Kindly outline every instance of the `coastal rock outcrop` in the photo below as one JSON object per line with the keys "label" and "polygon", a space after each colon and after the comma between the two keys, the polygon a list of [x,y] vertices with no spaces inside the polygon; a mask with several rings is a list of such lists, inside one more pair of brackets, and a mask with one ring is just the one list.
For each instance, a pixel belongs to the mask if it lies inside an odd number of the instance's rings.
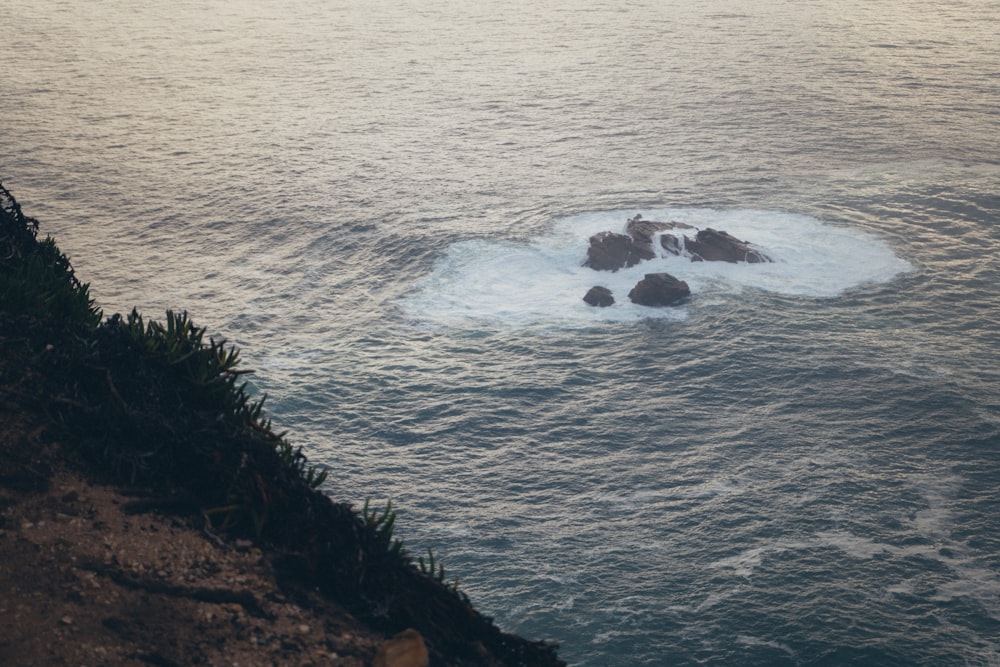
{"label": "coastal rock outcrop", "polygon": [[657,307],[675,305],[690,295],[690,290],[687,283],[667,273],[652,273],[646,275],[642,280],[638,282],[628,295],[632,302],[640,305]]}
{"label": "coastal rock outcrop", "polygon": [[723,261],[733,263],[744,261],[750,263],[763,263],[772,261],[767,255],[752,247],[747,242],[742,241],[723,231],[718,231],[711,228],[697,231],[694,239],[686,236],[680,237],[668,234],[662,235],[660,239],[661,247],[668,252],[675,255],[689,255],[692,261]]}
{"label": "coastal rock outcrop", "polygon": [[605,231],[591,236],[586,260],[584,265],[597,270],[614,272],[622,268],[634,266],[642,259],[635,254],[633,238],[629,235]]}
{"label": "coastal rock outcrop", "polygon": [[[627,220],[624,234],[610,231],[599,232],[590,237],[586,260],[583,265],[598,270],[615,272],[661,256],[686,256],[692,261],[711,261],[761,263],[773,261],[770,257],[747,242],[739,239],[726,232],[708,228],[700,230],[686,223],[674,221],[667,222],[647,220],[638,214]],[[667,273],[649,273],[627,294],[633,303],[648,306],[665,306],[674,305],[691,295],[688,284]],[[606,307],[614,304],[614,296],[606,287],[594,286],[584,296],[584,302],[596,307]],[[693,237],[675,230],[695,230]]]}
{"label": "coastal rock outcrop", "polygon": [[654,248],[654,237],[656,233],[674,229],[695,229],[689,224],[678,222],[664,222],[644,220],[640,213],[627,221],[626,234],[632,238],[633,242],[634,254],[642,260],[654,259],[656,255]]}
{"label": "coastal rock outcrop", "polygon": [[612,293],[608,288],[601,286],[593,286],[582,299],[591,306],[600,307],[607,307],[613,305],[615,301]]}
{"label": "coastal rock outcrop", "polygon": [[[659,234],[659,246],[666,254],[689,257],[693,261],[714,261],[760,263],[773,261],[769,256],[749,243],[739,239],[726,232],[709,228],[698,230],[689,224],[675,221],[667,222],[645,220],[638,214],[627,221],[624,234],[610,231],[599,232],[590,237],[587,255],[584,265],[597,270],[617,271],[657,257],[656,238]],[[696,230],[693,237],[680,233],[667,233],[676,230]]]}

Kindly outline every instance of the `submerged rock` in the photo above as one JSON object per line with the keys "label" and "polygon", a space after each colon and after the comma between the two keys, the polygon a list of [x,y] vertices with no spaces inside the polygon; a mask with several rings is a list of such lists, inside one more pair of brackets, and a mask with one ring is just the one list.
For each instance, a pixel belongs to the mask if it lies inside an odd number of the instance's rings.
{"label": "submerged rock", "polygon": [[615,302],[612,292],[607,288],[602,286],[593,286],[582,299],[591,306],[600,307],[607,307],[613,305]]}
{"label": "submerged rock", "polygon": [[629,293],[629,297],[632,302],[641,305],[657,307],[675,305],[690,295],[690,290],[687,283],[667,273],[649,273],[640,281],[635,286]]}

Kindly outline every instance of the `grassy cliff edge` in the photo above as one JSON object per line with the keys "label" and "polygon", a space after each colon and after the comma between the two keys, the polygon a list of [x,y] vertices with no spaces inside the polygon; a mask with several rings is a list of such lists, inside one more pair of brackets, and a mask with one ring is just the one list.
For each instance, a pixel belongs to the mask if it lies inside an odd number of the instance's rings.
{"label": "grassy cliff edge", "polygon": [[[213,338],[183,314],[168,313],[164,322],[148,321],[136,312],[104,318],[53,239],[38,240],[38,221],[24,215],[13,196],[0,183],[0,402],[5,414],[0,445],[0,518],[0,543],[11,554],[23,547],[22,525],[35,523],[17,514],[68,472],[130,494],[122,506],[134,516],[163,518],[233,553],[254,553],[285,599],[292,598],[311,613],[340,613],[347,624],[381,638],[414,629],[426,646],[431,665],[563,665],[553,645],[504,633],[478,611],[436,564],[413,559],[393,533],[394,514],[390,507],[357,511],[351,505],[334,501],[319,489],[328,473],[310,465],[300,449],[292,447],[263,414],[263,402],[247,394],[238,351]],[[175,641],[151,654],[134,653],[135,664],[186,664],[195,656]],[[267,619],[256,599],[238,594],[223,602],[246,615]],[[377,659],[374,640],[367,640],[354,657],[362,663],[387,660],[385,649]],[[0,658],[18,656],[24,647],[0,641]],[[260,651],[257,664],[291,664]],[[72,506],[79,498],[78,490],[61,494]],[[149,596],[157,587],[132,585],[132,589]],[[113,615],[102,627],[114,631],[116,622]],[[129,535],[114,538],[129,550]],[[319,660],[314,664],[350,664]]]}

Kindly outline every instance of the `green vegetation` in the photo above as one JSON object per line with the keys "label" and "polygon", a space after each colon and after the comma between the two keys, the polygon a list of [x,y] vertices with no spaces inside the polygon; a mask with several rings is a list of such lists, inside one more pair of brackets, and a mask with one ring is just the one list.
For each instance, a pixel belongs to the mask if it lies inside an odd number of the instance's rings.
{"label": "green vegetation", "polygon": [[240,362],[238,349],[232,348],[226,349],[225,340],[204,342],[205,329],[195,326],[186,313],[177,314],[167,310],[165,326],[155,321],[146,322],[134,309],[124,321],[117,314],[106,323],[105,327],[117,327],[129,337],[131,345],[149,361],[175,373],[191,389],[185,396],[190,407],[201,406],[218,406],[220,417],[239,430],[252,430],[272,441],[283,463],[301,476],[310,488],[319,488],[327,478],[328,472],[309,465],[301,448],[295,448],[282,437],[273,433],[271,420],[263,417],[263,406],[267,396],[255,402],[247,392],[247,382],[237,384],[242,375],[253,373],[252,370],[236,368]]}
{"label": "green vegetation", "polygon": [[370,509],[370,501],[366,499],[362,512],[365,522],[375,533],[379,542],[385,545],[391,555],[399,557],[405,557],[406,553],[401,540],[393,538],[393,533],[397,514],[392,509],[392,504],[390,500],[381,515],[376,509]]}
{"label": "green vegetation", "polygon": [[147,321],[134,310],[126,317],[116,314],[101,322],[102,315],[52,239],[37,241],[38,222],[23,215],[12,195],[0,185],[0,380],[18,404],[44,409],[54,434],[98,473],[147,488],[151,506],[199,519],[228,535],[251,538],[267,551],[284,584],[322,592],[389,633],[415,627],[426,640],[436,662],[457,665],[483,664],[486,651],[508,665],[561,665],[553,646],[505,634],[474,609],[455,583],[446,586],[444,569],[430,550],[415,563],[394,533],[396,514],[390,502],[382,511],[365,506],[360,513],[320,491],[330,472],[310,465],[304,453],[275,431],[263,411],[264,399],[253,400],[242,377],[252,371],[239,368],[239,352],[195,326],[186,313],[167,312],[165,322]]}
{"label": "green vegetation", "polygon": [[21,208],[7,190],[0,183],[0,288],[0,302],[6,312],[43,318],[50,318],[95,325],[101,320],[101,313],[89,295],[89,285],[80,283],[75,276],[68,259],[60,252],[53,239],[37,240],[38,221],[23,214]]}
{"label": "green vegetation", "polygon": [[[390,555],[402,558],[412,563],[412,559],[403,545],[403,541],[393,536],[396,517],[396,512],[392,510],[392,502],[388,501],[386,507],[380,513],[378,509],[370,507],[370,499],[365,501],[362,514],[367,525],[374,530],[380,543],[384,545]],[[418,557],[417,562],[420,572],[426,576],[440,583],[444,583],[445,577],[445,568],[437,561],[432,549],[427,548],[428,560],[424,560],[423,556]],[[455,577],[453,581],[448,586],[453,593],[458,593],[459,578]]]}

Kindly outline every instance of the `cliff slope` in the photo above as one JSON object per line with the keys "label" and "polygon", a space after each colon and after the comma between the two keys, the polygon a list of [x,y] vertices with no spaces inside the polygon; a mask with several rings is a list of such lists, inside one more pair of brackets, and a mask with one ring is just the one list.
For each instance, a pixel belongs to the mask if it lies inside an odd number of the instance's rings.
{"label": "cliff slope", "polygon": [[0,638],[0,664],[189,665],[422,664],[425,649],[431,665],[562,665],[553,646],[504,633],[474,608],[440,568],[415,563],[394,533],[392,508],[355,510],[320,491],[327,473],[310,466],[305,456],[272,430],[259,401],[246,394],[237,351],[210,337],[184,314],[167,313],[165,322],[147,321],[137,312],[104,318],[52,239],[37,240],[38,222],[24,215],[11,194],[0,184],[0,546],[5,566],[0,572],[0,623],[13,630]]}

